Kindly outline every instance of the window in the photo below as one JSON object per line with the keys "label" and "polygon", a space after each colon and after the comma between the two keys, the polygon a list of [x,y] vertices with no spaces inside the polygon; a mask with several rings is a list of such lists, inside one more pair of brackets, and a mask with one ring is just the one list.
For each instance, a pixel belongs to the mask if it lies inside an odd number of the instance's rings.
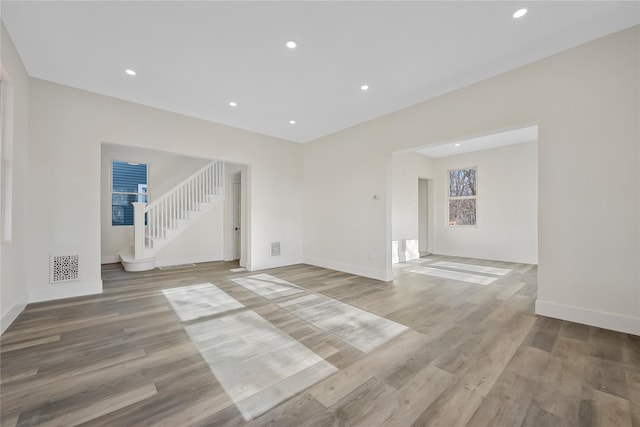
{"label": "window", "polygon": [[448,211],[449,220],[448,224],[451,226],[476,226],[476,220],[477,179],[477,168],[469,168],[465,169],[449,170],[449,190]]}
{"label": "window", "polygon": [[147,202],[147,165],[138,163],[117,161],[112,161],[112,225],[117,226],[126,225],[131,226],[134,222],[134,215],[132,202]]}

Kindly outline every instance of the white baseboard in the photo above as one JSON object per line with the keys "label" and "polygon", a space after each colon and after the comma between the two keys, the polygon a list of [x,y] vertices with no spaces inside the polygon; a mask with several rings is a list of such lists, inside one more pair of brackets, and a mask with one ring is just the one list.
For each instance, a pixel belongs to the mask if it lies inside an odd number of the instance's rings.
{"label": "white baseboard", "polygon": [[89,295],[98,294],[102,294],[102,283],[101,279],[96,281],[84,282],[70,282],[57,284],[29,291],[29,303],[47,301]]}
{"label": "white baseboard", "polygon": [[315,257],[304,257],[304,263],[320,267],[339,271],[387,282],[393,280],[393,271],[388,271],[390,272],[355,265],[347,264]]}
{"label": "white baseboard", "polygon": [[0,319],[0,334],[4,333],[6,330],[15,320],[24,309],[26,307],[27,299],[27,294],[24,294],[23,297],[18,299],[14,304],[8,311],[8,312],[2,315]]}
{"label": "white baseboard", "polygon": [[110,255],[108,256],[102,256],[101,259],[101,264],[109,264],[116,263],[120,262],[120,258],[119,255]]}
{"label": "white baseboard", "polygon": [[303,263],[302,257],[282,258],[278,257],[274,257],[274,258],[262,263],[252,263],[250,267],[245,267],[250,271],[256,271],[287,266],[299,264]]}
{"label": "white baseboard", "polygon": [[640,335],[640,318],[636,318],[612,313],[599,311],[540,300],[536,300],[535,309],[536,314],[554,318],[583,324],[636,335]]}
{"label": "white baseboard", "polygon": [[177,265],[203,263],[208,262],[221,261],[222,259],[221,257],[211,256],[194,256],[192,257],[163,258],[158,258],[155,263],[156,267],[161,267]]}

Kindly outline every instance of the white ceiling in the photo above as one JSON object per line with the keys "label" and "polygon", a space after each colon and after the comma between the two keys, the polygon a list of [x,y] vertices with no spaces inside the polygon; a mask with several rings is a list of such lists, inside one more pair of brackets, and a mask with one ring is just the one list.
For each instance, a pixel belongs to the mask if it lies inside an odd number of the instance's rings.
{"label": "white ceiling", "polygon": [[[1,1],[0,14],[31,76],[139,103],[298,142],[306,142],[486,78],[602,36],[640,23],[639,1],[515,1],[303,2],[71,1]],[[512,19],[512,12],[525,5],[530,12],[519,20]],[[295,40],[299,45],[294,51],[284,47],[287,40]],[[123,73],[127,67],[138,71],[133,78]],[[369,84],[370,90],[362,93],[360,85]],[[230,100],[238,103],[238,107],[229,107]]]}
{"label": "white ceiling", "polygon": [[466,153],[528,142],[537,141],[538,137],[538,125],[532,126],[479,136],[452,141],[416,150],[419,153],[434,158],[439,158]]}

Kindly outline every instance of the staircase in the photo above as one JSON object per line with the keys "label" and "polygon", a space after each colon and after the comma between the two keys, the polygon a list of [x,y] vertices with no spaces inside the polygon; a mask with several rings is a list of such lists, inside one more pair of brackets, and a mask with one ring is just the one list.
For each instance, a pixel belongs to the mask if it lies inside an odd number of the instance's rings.
{"label": "staircase", "polygon": [[224,161],[212,161],[176,186],[158,199],[151,203],[137,202],[132,203],[134,207],[134,244],[120,252],[120,258],[125,271],[145,271],[155,268],[155,255],[188,228],[196,220],[210,210],[216,201],[223,199],[224,195]]}

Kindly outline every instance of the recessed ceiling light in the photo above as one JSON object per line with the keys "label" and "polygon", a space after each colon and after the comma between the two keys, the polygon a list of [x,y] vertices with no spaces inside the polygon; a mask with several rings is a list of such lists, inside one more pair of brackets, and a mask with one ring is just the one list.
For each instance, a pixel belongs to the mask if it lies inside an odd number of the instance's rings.
{"label": "recessed ceiling light", "polygon": [[230,103],[229,101],[229,106],[234,107],[238,106],[237,105],[237,103],[233,101],[231,101]]}
{"label": "recessed ceiling light", "polygon": [[363,85],[359,88],[363,91],[367,91],[369,88],[369,86],[365,84],[366,85]]}
{"label": "recessed ceiling light", "polygon": [[460,145],[460,143],[456,143],[455,146],[455,147],[459,147]]}
{"label": "recessed ceiling light", "polygon": [[136,74],[137,73],[133,70],[131,69],[127,69],[126,68],[125,73],[131,76],[135,76]]}
{"label": "recessed ceiling light", "polygon": [[290,119],[289,124],[293,125],[296,124],[296,121],[294,120],[291,120]]}
{"label": "recessed ceiling light", "polygon": [[296,48],[297,44],[295,41],[288,41],[287,40],[286,45],[289,49],[293,49]]}
{"label": "recessed ceiling light", "polygon": [[528,11],[528,9],[526,8],[522,8],[513,13],[513,18],[517,18],[516,19],[523,17]]}

